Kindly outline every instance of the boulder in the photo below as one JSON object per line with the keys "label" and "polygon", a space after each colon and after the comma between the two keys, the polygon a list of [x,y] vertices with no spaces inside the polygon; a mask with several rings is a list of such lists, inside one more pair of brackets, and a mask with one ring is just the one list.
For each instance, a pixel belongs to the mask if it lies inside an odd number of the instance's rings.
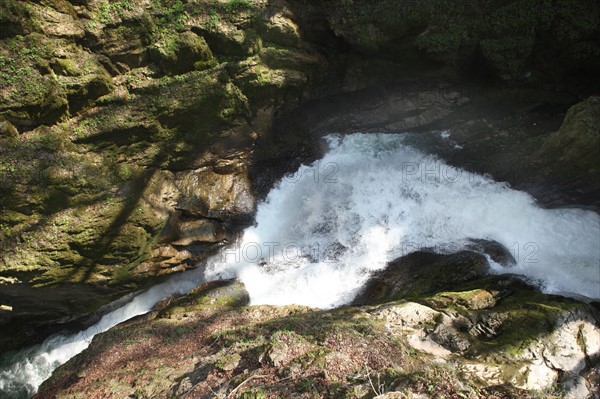
{"label": "boulder", "polygon": [[597,190],[599,186],[597,182],[600,175],[600,128],[600,97],[591,97],[570,108],[559,131],[549,136],[536,156],[539,162],[543,164],[555,174],[566,180],[585,180]]}
{"label": "boulder", "polygon": [[[494,278],[496,284],[512,285],[514,291],[502,300],[484,310],[468,309],[451,304],[441,305],[434,301],[431,308],[422,304],[401,301],[378,306],[369,310],[369,314],[382,321],[386,330],[395,337],[406,339],[407,344],[414,349],[441,359],[451,360],[464,373],[481,381],[486,385],[498,385],[509,384],[525,390],[546,390],[558,383],[572,397],[586,397],[592,373],[587,371],[598,360],[600,332],[596,311],[586,305],[575,301],[544,295],[518,283],[501,278]],[[483,280],[478,280],[476,284],[490,285]],[[451,295],[461,295],[465,292],[456,292]],[[423,302],[431,303],[428,298]]]}
{"label": "boulder", "polygon": [[262,45],[262,41],[254,29],[241,29],[235,25],[227,21],[220,21],[220,23],[208,27],[204,24],[197,26],[192,26],[192,31],[202,36],[206,41],[211,50],[218,56],[249,56],[257,53],[260,49]]}
{"label": "boulder", "polygon": [[413,297],[442,290],[453,286],[482,276],[488,271],[489,265],[484,255],[469,251],[463,251],[448,255],[425,251],[418,251],[391,261],[384,270],[374,274],[362,290],[353,301],[353,305],[361,305],[377,303],[397,299]]}
{"label": "boulder", "polygon": [[244,171],[236,171],[236,173],[220,174],[209,168],[202,168],[192,171],[179,173],[175,184],[179,188],[181,196],[176,206],[177,209],[188,215],[195,215],[213,218],[225,218],[229,215],[236,215],[241,217],[251,214],[254,209],[254,201],[249,180]]}
{"label": "boulder", "polygon": [[275,13],[265,13],[265,19],[263,22],[264,26],[260,33],[262,37],[265,41],[288,47],[295,47],[299,46],[301,42],[300,29],[296,23],[282,12],[277,12]]}
{"label": "boulder", "polygon": [[218,224],[205,219],[201,219],[197,220],[192,220],[180,221],[178,225],[179,231],[179,238],[171,242],[172,245],[181,246],[186,246],[195,243],[215,243],[221,241],[225,238],[225,233],[221,225]]}
{"label": "boulder", "polygon": [[8,121],[3,118],[0,117],[0,139],[13,139],[17,138],[19,134],[17,129]]}
{"label": "boulder", "polygon": [[468,249],[482,253],[490,257],[494,262],[498,263],[503,266],[508,267],[513,266],[517,263],[512,253],[503,245],[497,242],[498,241],[479,239],[469,239],[470,244],[466,247]]}
{"label": "boulder", "polygon": [[152,59],[162,68],[164,72],[170,75],[179,75],[191,71],[195,69],[200,70],[209,68],[217,64],[205,40],[201,37],[190,31],[186,31],[163,39],[150,47],[150,54]]}

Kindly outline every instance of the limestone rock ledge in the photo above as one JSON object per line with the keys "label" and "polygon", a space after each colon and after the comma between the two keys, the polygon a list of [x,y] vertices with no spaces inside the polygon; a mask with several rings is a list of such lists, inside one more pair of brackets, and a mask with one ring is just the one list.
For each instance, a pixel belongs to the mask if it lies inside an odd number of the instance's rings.
{"label": "limestone rock ledge", "polygon": [[[417,298],[413,301],[402,300],[373,305],[322,311],[300,306],[247,306],[248,298],[242,283],[229,281],[207,283],[184,296],[160,303],[150,314],[131,320],[95,337],[90,347],[61,367],[41,387],[35,398],[67,398],[77,395],[93,398],[113,397],[146,398],[222,397],[239,398],[249,397],[422,398],[462,397],[491,398],[534,398],[541,397],[591,398],[598,394],[598,359],[600,351],[600,332],[597,310],[577,301],[541,294],[515,279],[504,277],[473,281],[450,291]],[[470,290],[469,283],[486,288]]]}

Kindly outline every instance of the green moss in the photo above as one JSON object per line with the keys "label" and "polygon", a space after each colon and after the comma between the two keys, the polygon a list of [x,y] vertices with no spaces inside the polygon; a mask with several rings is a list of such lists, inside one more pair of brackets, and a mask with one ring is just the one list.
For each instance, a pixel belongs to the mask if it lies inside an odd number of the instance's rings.
{"label": "green moss", "polygon": [[170,36],[175,32],[182,32],[185,28],[185,24],[189,17],[189,16],[185,9],[184,4],[181,0],[169,1],[171,0],[151,0],[150,5],[150,10],[152,14],[152,23],[145,25],[153,29],[150,29],[154,41],[158,41]]}
{"label": "green moss", "polygon": [[198,71],[202,71],[216,67],[218,65],[218,61],[216,59],[212,58],[212,59],[204,61],[198,61],[193,64],[194,69]]}
{"label": "green moss", "polygon": [[247,304],[248,300],[248,295],[242,283],[236,282],[218,282],[207,284],[199,287],[182,297],[177,299],[170,304],[169,307],[161,311],[160,317],[169,317],[188,314],[200,313],[208,309],[237,307]]}
{"label": "green moss", "polygon": [[[472,341],[473,346],[472,351],[483,353],[507,353],[515,356],[538,340],[540,336],[550,333],[557,327],[557,322],[565,313],[582,306],[580,302],[567,298],[544,294],[517,281],[511,281],[508,289],[502,277],[488,277],[458,286],[456,291],[439,293],[433,296],[417,300],[438,310],[450,309],[470,318],[496,314],[500,316],[503,321],[498,335],[492,338],[481,337]],[[501,293],[497,301],[493,306],[478,310],[463,305],[473,302],[474,296],[480,295],[482,291],[493,293]]]}
{"label": "green moss", "polygon": [[[455,1],[435,0],[418,3],[389,0],[368,1],[364,0],[339,0],[330,4],[339,7],[332,12],[337,23],[338,33],[359,51],[369,54],[378,54],[404,61],[411,50],[418,50],[430,59],[452,67],[465,67],[482,56],[486,67],[495,77],[503,79],[524,79],[525,73],[539,70],[544,74],[548,73],[559,79],[582,65],[591,73],[599,68],[596,59],[600,49],[587,40],[598,27],[599,9],[593,2],[585,1],[572,5],[566,0],[557,1],[545,0],[518,0],[506,2],[498,2],[462,0]],[[561,58],[560,62],[554,62],[557,57]],[[479,53],[480,44],[483,51]]]}
{"label": "green moss", "polygon": [[171,35],[163,38],[150,48],[150,52],[152,56],[162,68],[165,71],[170,74],[182,74],[191,71],[192,69],[201,70],[217,65],[213,57],[212,53],[204,39],[191,32],[184,32],[178,35]]}
{"label": "green moss", "polygon": [[80,47],[63,39],[53,38],[34,33],[26,36],[16,36],[0,43],[0,89],[10,94],[0,100],[0,114],[3,114],[17,126],[30,130],[41,124],[52,125],[68,115],[67,110],[76,113],[86,104],[98,97],[112,90],[112,79],[93,55],[85,51]]}
{"label": "green moss", "polygon": [[600,118],[600,98],[592,97],[577,104],[570,108],[559,131],[551,135],[544,144],[538,155],[538,161],[546,166],[563,179],[580,179],[585,176],[593,183],[600,175],[600,135],[597,128]]}
{"label": "green moss", "polygon": [[215,9],[211,9],[208,14],[207,20],[205,21],[204,25],[208,31],[216,31],[218,27],[218,26],[221,22],[221,18],[219,14]]}
{"label": "green moss", "polygon": [[0,87],[11,87],[11,98],[21,98],[24,96],[30,97],[29,102],[37,102],[42,100],[42,96],[48,91],[42,77],[43,72],[47,71],[48,65],[47,59],[52,55],[52,47],[48,40],[41,35],[36,34],[32,34],[25,37],[18,35],[4,42],[0,43]]}
{"label": "green moss", "polygon": [[57,62],[62,68],[65,73],[70,76],[80,76],[82,73],[81,69],[77,63],[74,60],[70,59],[58,59]]}
{"label": "green moss", "polygon": [[115,22],[119,18],[123,18],[128,11],[132,11],[135,6],[135,2],[131,0],[116,0],[118,1],[113,1],[101,3],[95,12],[95,16],[101,23],[105,24],[109,24]]}
{"label": "green moss", "polygon": [[249,10],[253,8],[253,5],[251,0],[227,0],[227,2],[222,5],[223,9],[227,12],[232,13],[240,12]]}
{"label": "green moss", "polygon": [[218,359],[215,363],[215,367],[223,371],[230,371],[234,369],[237,365],[240,362],[241,358],[240,354],[236,353],[230,353],[232,354],[227,354]]}
{"label": "green moss", "polygon": [[417,42],[417,46],[421,49],[432,54],[456,52],[459,48],[463,39],[467,36],[466,27],[460,24],[453,24],[443,31],[435,31],[418,37]]}
{"label": "green moss", "polygon": [[21,1],[13,0],[5,0],[0,3],[0,23],[4,25],[13,22],[17,19],[26,18],[30,17],[30,12],[28,4]]}
{"label": "green moss", "polygon": [[430,302],[431,303],[438,307],[442,307],[447,308],[456,305],[475,310],[494,306],[496,304],[498,292],[492,292],[480,289],[473,290],[456,292],[440,292],[431,297]]}

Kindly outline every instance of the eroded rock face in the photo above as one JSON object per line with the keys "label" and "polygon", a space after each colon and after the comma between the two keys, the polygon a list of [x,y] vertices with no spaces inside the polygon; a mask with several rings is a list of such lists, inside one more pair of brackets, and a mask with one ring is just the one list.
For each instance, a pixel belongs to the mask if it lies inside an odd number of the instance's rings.
{"label": "eroded rock face", "polygon": [[[584,371],[597,362],[600,327],[597,314],[589,307],[566,300],[547,298],[530,290],[520,291],[524,288],[517,283],[514,294],[509,294],[508,298],[525,295],[534,300],[526,306],[545,306],[542,302],[558,300],[558,307],[530,321],[528,326],[515,323],[518,311],[511,307],[518,303],[506,303],[509,299],[487,306],[485,311],[468,310],[468,304],[453,302],[437,302],[442,297],[464,297],[478,294],[472,291],[448,293],[439,293],[424,301],[434,308],[410,302],[386,304],[369,311],[374,317],[384,320],[386,328],[394,335],[407,337],[407,343],[415,349],[456,363],[463,372],[490,384],[510,384],[524,389],[545,390],[557,384],[562,385],[571,396],[579,394],[586,398],[588,382],[582,377]],[[511,338],[519,328],[527,331]],[[559,379],[561,375],[570,375],[578,377]],[[491,353],[486,347],[490,344],[495,348]],[[530,311],[526,308],[522,308],[525,315]],[[522,342],[517,336],[523,335]]]}
{"label": "eroded rock face", "polygon": [[[598,42],[591,43],[585,39],[592,32],[597,32],[600,7],[594,1],[583,1],[575,9],[562,2],[535,6],[529,3],[517,1],[479,8],[473,6],[473,1],[457,1],[450,10],[441,3],[423,5],[382,1],[374,3],[364,0],[358,0],[333,9],[328,13],[327,18],[333,32],[344,40],[359,52],[366,55],[385,54],[388,58],[420,59],[423,67],[433,67],[423,62],[423,58],[448,67],[491,76],[506,81],[533,81],[561,76],[568,79],[574,65],[573,59],[584,60],[585,69],[591,76],[596,74],[589,68],[593,65],[598,66],[594,52],[598,50]],[[565,26],[576,21],[577,25],[567,34]],[[551,57],[564,58],[565,63],[549,62]],[[577,43],[582,39],[586,44]]]}
{"label": "eroded rock face", "polygon": [[170,74],[181,74],[195,70],[209,69],[217,63],[212,53],[205,40],[201,37],[192,32],[186,31],[173,38],[169,38],[157,43],[155,46],[150,48],[151,55],[164,71]]}
{"label": "eroded rock face", "polygon": [[[272,18],[263,15],[266,2],[232,4],[172,4],[161,1],[136,3],[100,1],[71,3],[59,0],[44,2],[1,2],[0,17],[3,22],[0,45],[0,63],[4,72],[0,77],[2,136],[0,188],[2,193],[1,274],[13,283],[7,303],[16,318],[24,309],[19,303],[19,291],[25,296],[30,286],[71,282],[109,287],[110,295],[102,295],[106,302],[123,293],[150,284],[153,278],[189,268],[217,249],[227,235],[249,221],[254,211],[254,195],[247,169],[256,138],[269,136],[271,126],[253,122],[256,109],[267,108],[297,103],[315,70],[304,70],[306,65],[318,63],[315,51],[310,52],[288,14]],[[258,31],[273,36],[267,48],[272,49],[293,35],[297,41],[291,50],[299,54],[280,63],[282,47],[268,53],[269,66],[260,59],[245,60],[263,47]],[[63,315],[48,307],[46,319],[59,321]],[[90,313],[101,298],[94,295],[84,307]],[[232,61],[220,59],[234,54],[242,58]],[[274,91],[286,96],[277,99]],[[73,308],[74,316],[82,310]],[[42,303],[37,311],[44,312]]]}

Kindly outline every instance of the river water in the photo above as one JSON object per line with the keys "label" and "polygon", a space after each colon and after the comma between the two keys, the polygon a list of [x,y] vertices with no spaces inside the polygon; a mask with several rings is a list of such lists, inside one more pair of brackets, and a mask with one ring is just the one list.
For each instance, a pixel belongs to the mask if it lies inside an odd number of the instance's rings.
{"label": "river water", "polygon": [[3,398],[19,398],[31,396],[54,369],[85,349],[94,335],[130,318],[148,312],[159,300],[174,294],[187,292],[204,281],[225,278],[236,278],[244,282],[253,304],[299,304],[322,308],[331,308],[350,302],[373,272],[383,268],[389,261],[423,247],[446,253],[461,250],[472,238],[494,240],[509,248],[516,260],[515,266],[507,267],[491,262],[492,273],[517,273],[541,288],[544,292],[600,298],[600,216],[594,212],[578,209],[545,209],[538,207],[531,196],[492,179],[450,166],[434,156],[426,154],[406,144],[406,135],[356,133],[344,136],[332,135],[326,137],[330,149],[323,158],[282,179],[258,207],[255,224],[246,230],[238,242],[207,261],[205,267],[181,274],[139,295],[122,307],[106,315],[95,325],[77,334],[51,337],[40,345],[7,355],[0,359],[0,393]]}

